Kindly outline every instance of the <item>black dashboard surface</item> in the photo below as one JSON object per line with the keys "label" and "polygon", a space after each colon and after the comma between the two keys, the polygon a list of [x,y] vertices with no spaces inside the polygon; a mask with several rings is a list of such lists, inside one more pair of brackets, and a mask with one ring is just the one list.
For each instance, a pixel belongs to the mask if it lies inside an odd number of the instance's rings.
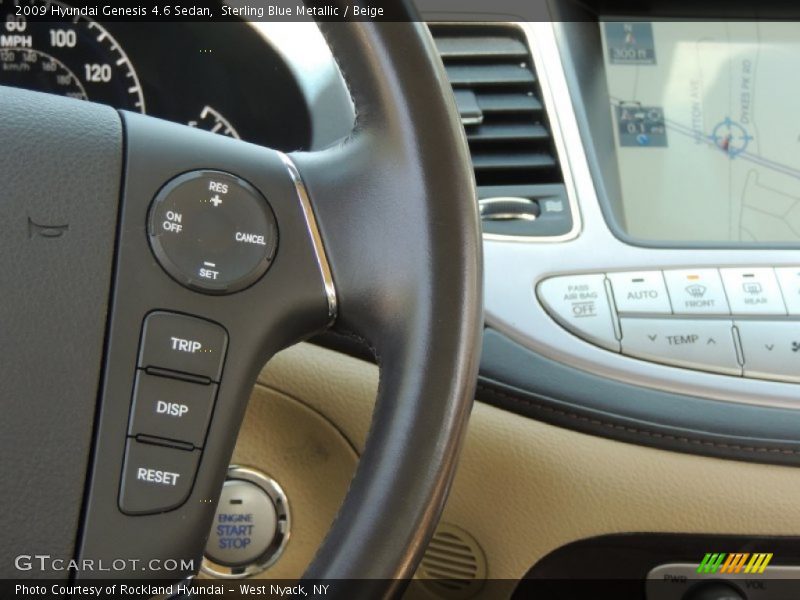
{"label": "black dashboard surface", "polygon": [[[148,114],[183,123],[202,121],[204,108],[210,107],[230,124],[242,139],[284,151],[308,149],[311,134],[308,110],[302,94],[290,71],[278,53],[247,23],[213,23],[181,22],[177,23],[150,23],[145,29],[139,23],[108,23],[107,28],[125,49],[138,74],[142,86]],[[212,114],[204,116],[210,129],[214,127]]]}

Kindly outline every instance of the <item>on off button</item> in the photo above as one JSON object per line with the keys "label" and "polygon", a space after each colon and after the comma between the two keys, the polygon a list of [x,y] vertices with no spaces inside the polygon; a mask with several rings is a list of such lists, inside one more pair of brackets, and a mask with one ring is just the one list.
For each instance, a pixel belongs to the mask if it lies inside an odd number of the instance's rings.
{"label": "on off button", "polygon": [[224,294],[235,292],[250,286],[266,272],[274,257],[278,241],[278,231],[275,217],[266,199],[250,184],[237,176],[220,171],[202,170],[183,174],[168,182],[154,198],[149,214],[148,233],[151,247],[158,261],[168,274],[184,286],[207,293]]}

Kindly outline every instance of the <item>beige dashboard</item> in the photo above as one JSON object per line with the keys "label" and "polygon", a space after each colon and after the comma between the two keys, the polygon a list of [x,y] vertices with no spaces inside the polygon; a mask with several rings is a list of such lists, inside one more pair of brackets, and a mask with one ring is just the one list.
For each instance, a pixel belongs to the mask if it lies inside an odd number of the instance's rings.
{"label": "beige dashboard", "polygon": [[[478,402],[474,407],[459,469],[442,521],[468,533],[481,548],[488,578],[519,579],[543,556],[569,542],[603,534],[627,532],[738,533],[747,535],[800,534],[800,472],[796,469],[680,454],[603,439],[551,426]],[[277,355],[262,372],[253,393],[233,461],[259,469],[276,479],[286,492],[292,513],[292,531],[285,553],[263,576],[279,578],[299,578],[324,536],[347,489],[368,432],[378,379],[376,366],[311,344],[301,344]]]}

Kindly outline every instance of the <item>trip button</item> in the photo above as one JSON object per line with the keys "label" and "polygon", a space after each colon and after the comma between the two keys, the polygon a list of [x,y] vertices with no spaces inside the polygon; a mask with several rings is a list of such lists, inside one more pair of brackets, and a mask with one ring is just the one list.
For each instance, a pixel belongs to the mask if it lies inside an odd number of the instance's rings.
{"label": "trip button", "polygon": [[185,502],[191,491],[201,451],[197,450],[186,450],[144,443],[129,438],[127,443],[119,505],[123,513],[134,515],[164,512],[178,507]]}
{"label": "trip button", "polygon": [[227,345],[227,333],[221,326],[200,318],[165,312],[155,312],[149,314],[144,322],[142,343],[139,356],[139,368],[154,367],[176,371],[208,378],[215,381],[219,381]]}
{"label": "trip button", "polygon": [[210,420],[217,388],[215,384],[205,385],[168,378],[149,375],[139,370],[136,381],[129,432],[130,436],[145,435],[189,443],[196,447],[202,447]]}
{"label": "trip button", "polygon": [[599,346],[619,352],[619,343],[615,334],[614,317],[605,286],[605,276],[601,274],[554,277],[543,281],[538,285],[538,294],[548,313],[564,327],[573,333]]}
{"label": "trip button", "polygon": [[800,322],[794,321],[769,322],[740,320],[735,323],[738,330],[744,357],[744,375],[748,377],[796,382],[800,382]]}
{"label": "trip button", "polygon": [[630,272],[608,273],[607,277],[611,282],[616,306],[619,313],[656,314],[671,314],[671,307],[663,277],[661,271],[646,271],[642,272]]}
{"label": "trip button", "polygon": [[710,371],[735,375],[741,375],[741,367],[738,362],[731,321],[727,320],[654,319],[632,318],[621,318],[622,336],[622,353],[631,356],[655,362],[693,369]]}
{"label": "trip button", "polygon": [[682,270],[667,270],[663,272],[672,306],[673,312],[677,314],[706,314],[729,315],[730,311],[721,278],[717,269],[710,268],[706,269]]}
{"label": "trip button", "polygon": [[769,268],[727,268],[720,270],[731,309],[734,314],[772,314],[785,315],[786,311],[779,285],[773,269]]}

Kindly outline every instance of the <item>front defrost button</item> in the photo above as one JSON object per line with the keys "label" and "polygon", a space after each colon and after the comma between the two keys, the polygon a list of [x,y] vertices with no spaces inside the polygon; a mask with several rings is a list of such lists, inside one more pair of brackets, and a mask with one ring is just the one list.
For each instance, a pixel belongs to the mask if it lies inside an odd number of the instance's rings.
{"label": "front defrost button", "polygon": [[576,335],[590,342],[608,349],[619,352],[620,346],[615,333],[613,312],[605,289],[605,276],[601,274],[553,277],[542,281],[538,286],[538,296],[549,314],[564,327]]}
{"label": "front defrost button", "polygon": [[717,269],[713,268],[682,270],[667,270],[663,272],[672,305],[673,313],[678,314],[705,314],[728,315],[730,311],[721,278]]}

